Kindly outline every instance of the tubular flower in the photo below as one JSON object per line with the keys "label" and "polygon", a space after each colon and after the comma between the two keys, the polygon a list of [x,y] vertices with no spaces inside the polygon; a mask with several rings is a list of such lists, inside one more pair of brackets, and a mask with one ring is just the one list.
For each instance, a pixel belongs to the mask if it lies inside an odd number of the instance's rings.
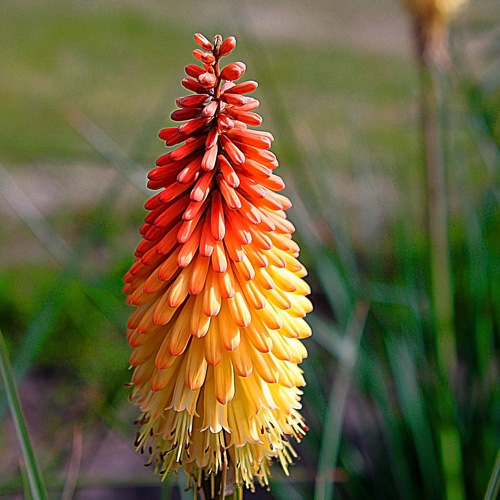
{"label": "tubular flower", "polygon": [[195,93],[179,99],[171,118],[183,124],[161,130],[158,136],[174,149],[158,158],[156,167],[149,174],[149,188],[160,191],[145,203],[149,212],[141,229],[142,240],[135,251],[135,262],[125,277],[127,302],[136,307],[129,320],[127,336],[133,351],[130,362],[133,369],[131,398],[142,412],[136,448],[150,453],[150,461],[162,477],[182,466],[197,486],[219,474],[253,490],[255,480],[267,486],[271,459],[277,457],[285,471],[295,455],[287,436],[300,440],[307,429],[300,414],[300,387],[305,384],[299,364],[308,354],[301,341],[312,333],[303,318],[311,309],[308,286],[302,279],[307,272],[297,259],[300,250],[292,238],[294,227],[284,215],[291,202],[279,192],[285,187],[282,179],[273,172],[279,164],[270,149],[273,137],[270,133],[249,128],[260,125],[261,117],[254,112],[260,103],[248,95],[258,87],[255,81],[236,82],[246,71],[241,61],[219,68],[220,58],[234,50],[236,39],[216,36],[212,45],[201,33],[194,38],[200,47],[192,52],[200,64],[188,64],[182,86]]}

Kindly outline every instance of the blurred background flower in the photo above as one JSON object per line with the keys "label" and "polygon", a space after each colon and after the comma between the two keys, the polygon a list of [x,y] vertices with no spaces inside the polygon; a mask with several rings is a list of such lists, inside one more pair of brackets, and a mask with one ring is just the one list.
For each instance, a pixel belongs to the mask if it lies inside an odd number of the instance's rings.
{"label": "blurred background flower", "polygon": [[[308,383],[302,402],[311,433],[297,448],[302,459],[293,468],[293,479],[284,480],[276,468],[271,493],[259,489],[254,498],[297,499],[318,498],[441,499],[456,486],[459,498],[483,497],[499,445],[498,365],[500,284],[498,187],[500,127],[499,9],[497,0],[476,0],[451,19],[449,52],[453,63],[439,95],[446,96],[439,126],[445,131],[446,193],[449,210],[449,258],[457,360],[451,396],[439,372],[433,319],[420,118],[421,83],[414,59],[412,23],[403,5],[395,0],[348,0],[223,2],[191,0],[181,2],[131,1],[5,0],[0,4],[0,240],[0,326],[6,337],[29,428],[49,490],[55,495],[64,490],[80,499],[129,498],[185,498],[183,476],[159,485],[130,446],[134,411],[125,388],[129,350],[123,330],[128,313],[121,293],[122,279],[138,241],[137,229],[145,216],[146,174],[164,147],[155,134],[168,125],[173,100],[182,93],[180,81],[194,31],[237,35],[241,59],[248,63],[247,77],[258,81],[264,130],[272,130],[288,197],[294,201],[289,215],[295,225],[316,308],[310,319],[314,334],[306,343],[310,356],[302,365]],[[0,388],[0,491],[4,498],[22,498],[24,472],[3,393]],[[455,437],[443,448],[451,422]],[[448,422],[443,432],[443,401]],[[443,463],[442,449],[450,455]],[[459,467],[445,470],[444,463]]]}
{"label": "blurred background flower", "polygon": [[450,23],[460,10],[465,5],[467,0],[402,0],[410,13],[415,35],[415,43],[419,58],[435,63],[446,64],[450,64],[450,58],[448,45],[449,27]]}

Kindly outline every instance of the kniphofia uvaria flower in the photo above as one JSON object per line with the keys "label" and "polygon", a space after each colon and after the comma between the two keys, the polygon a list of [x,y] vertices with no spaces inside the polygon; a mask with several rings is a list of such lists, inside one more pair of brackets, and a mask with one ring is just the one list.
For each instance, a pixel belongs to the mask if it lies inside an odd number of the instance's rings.
{"label": "kniphofia uvaria flower", "polygon": [[197,485],[218,473],[252,489],[255,481],[267,486],[271,459],[276,457],[286,471],[295,454],[287,436],[300,439],[306,429],[299,411],[303,375],[298,365],[307,354],[301,340],[312,333],[303,318],[311,309],[308,286],[302,279],[307,272],[297,259],[299,250],[291,235],[295,229],[284,214],[291,202],[280,192],[285,184],[273,171],[279,164],[270,149],[273,137],[270,133],[249,128],[260,125],[261,117],[254,112],[260,102],[246,95],[257,89],[256,81],[233,83],[244,75],[245,65],[239,61],[220,68],[220,58],[232,52],[236,38],[215,36],[213,44],[199,33],[194,37],[200,47],[193,52],[200,64],[188,64],[183,86],[195,94],[180,98],[171,118],[184,124],[161,130],[158,136],[174,149],[158,158],[157,167],[149,173],[149,188],[161,191],[146,202],[147,216],[141,230],[143,238],[135,253],[135,262],[125,277],[128,303],[137,307],[128,322],[128,340],[134,349],[131,355],[133,398],[142,411],[136,447],[147,452],[158,473],[164,476],[182,466]]}

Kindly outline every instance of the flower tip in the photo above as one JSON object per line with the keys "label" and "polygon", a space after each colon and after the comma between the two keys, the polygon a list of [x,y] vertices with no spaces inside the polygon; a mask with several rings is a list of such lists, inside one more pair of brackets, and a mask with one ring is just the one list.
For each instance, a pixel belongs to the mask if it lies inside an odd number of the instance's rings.
{"label": "flower tip", "polygon": [[221,46],[223,42],[223,39],[221,35],[219,34],[218,34],[214,36],[213,41],[213,45],[214,49],[213,49],[216,54],[220,55],[219,52]]}

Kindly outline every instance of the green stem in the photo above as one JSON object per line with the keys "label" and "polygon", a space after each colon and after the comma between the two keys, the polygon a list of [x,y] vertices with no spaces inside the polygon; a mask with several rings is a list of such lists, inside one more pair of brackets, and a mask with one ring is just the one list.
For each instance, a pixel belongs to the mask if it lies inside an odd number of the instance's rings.
{"label": "green stem", "polygon": [[424,190],[427,202],[427,228],[428,232],[431,298],[437,363],[441,382],[441,388],[438,395],[439,399],[441,424],[438,430],[438,436],[444,475],[447,500],[461,500],[465,498],[462,474],[461,447],[460,437],[456,426],[452,390],[457,365],[452,282],[449,241],[448,200],[444,154],[442,124],[445,115],[444,96],[444,74],[442,69],[423,59],[421,67],[422,95],[421,99],[422,113],[422,128],[424,145],[426,186]]}
{"label": "green stem", "polygon": [[422,70],[422,122],[424,138],[426,173],[427,225],[429,236],[429,251],[431,278],[431,295],[437,343],[436,349],[438,365],[441,373],[451,382],[456,369],[456,349],[454,331],[454,319],[453,298],[448,230],[448,196],[446,182],[446,171],[443,148],[443,140],[440,120],[444,111],[440,89],[440,76],[438,71],[428,66],[424,66]]}
{"label": "green stem", "polygon": [[30,440],[20,402],[13,375],[3,334],[0,329],[0,372],[6,392],[9,407],[16,431],[26,468],[27,475],[31,496],[35,500],[44,500],[48,499],[48,494],[41,475],[39,469]]}

